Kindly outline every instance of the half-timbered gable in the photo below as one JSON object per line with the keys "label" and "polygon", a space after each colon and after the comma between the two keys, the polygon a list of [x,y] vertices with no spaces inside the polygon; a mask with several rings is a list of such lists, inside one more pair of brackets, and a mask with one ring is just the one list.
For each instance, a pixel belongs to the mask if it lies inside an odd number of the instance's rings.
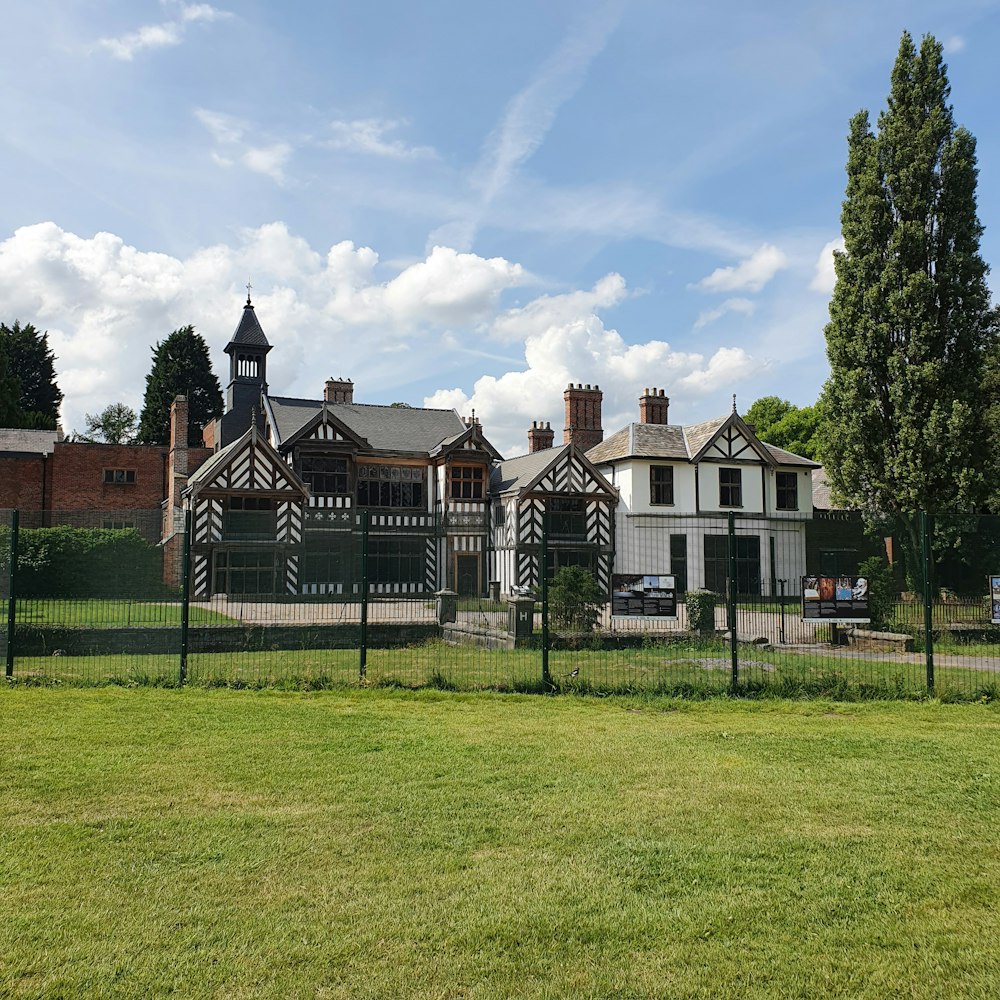
{"label": "half-timbered gable", "polygon": [[545,533],[550,575],[566,565],[580,565],[590,570],[603,588],[609,591],[613,555],[615,490],[598,470],[573,443],[557,448],[546,449],[500,463],[494,472],[491,490],[493,498],[493,538],[496,572],[502,591],[509,593],[521,589],[536,589],[540,583],[542,539]]}
{"label": "half-timbered gable", "polygon": [[220,593],[257,594],[298,593],[304,510],[309,491],[253,425],[238,439],[215,454],[192,475],[185,490],[185,504],[192,516],[192,592],[199,597]]}

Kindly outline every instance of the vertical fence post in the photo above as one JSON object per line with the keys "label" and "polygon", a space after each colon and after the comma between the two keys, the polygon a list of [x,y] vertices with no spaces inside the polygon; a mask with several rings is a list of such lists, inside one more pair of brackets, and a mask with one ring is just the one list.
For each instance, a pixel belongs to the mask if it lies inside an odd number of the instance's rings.
{"label": "vertical fence post", "polygon": [[540,593],[542,605],[542,617],[541,621],[542,637],[542,677],[543,685],[546,690],[551,689],[551,679],[549,665],[549,640],[548,593],[548,558],[547,539],[549,518],[547,513],[543,515],[539,563],[540,581]]}
{"label": "vertical fence post", "polygon": [[362,532],[361,563],[361,591],[360,624],[359,677],[360,684],[364,684],[366,680],[367,664],[368,594],[369,589],[368,572],[368,556],[370,511],[364,510],[361,515]]}
{"label": "vertical fence post", "polygon": [[190,577],[192,515],[189,509],[184,516],[184,535],[182,549],[182,566],[181,583],[182,587],[179,680],[180,685],[185,684],[187,677],[190,610]]}
{"label": "vertical fence post", "polygon": [[9,587],[7,624],[7,647],[6,652],[5,675],[8,680],[13,678],[15,646],[16,611],[16,577],[18,558],[19,510],[12,510],[10,546]]}
{"label": "vertical fence post", "polygon": [[933,694],[935,685],[934,670],[932,605],[932,579],[933,573],[930,516],[923,510],[920,514],[920,532],[921,536],[924,615],[924,636],[926,671],[926,682],[928,693]]}
{"label": "vertical fence post", "polygon": [[738,677],[739,673],[737,639],[737,611],[736,607],[737,587],[737,571],[735,521],[735,514],[732,510],[728,512],[728,537],[729,577],[727,616],[730,635],[731,655],[731,692],[735,694],[738,687]]}

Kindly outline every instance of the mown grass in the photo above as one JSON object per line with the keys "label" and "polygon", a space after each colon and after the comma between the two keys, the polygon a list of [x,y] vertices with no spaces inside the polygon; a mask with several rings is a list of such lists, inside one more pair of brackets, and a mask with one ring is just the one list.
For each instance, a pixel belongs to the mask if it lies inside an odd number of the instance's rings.
{"label": "mown grass", "polygon": [[[128,599],[49,599],[19,598],[16,603],[16,616],[18,624],[70,627],[152,627],[179,626],[181,622],[181,601],[148,601]],[[189,621],[193,624],[231,624],[234,619],[214,611],[191,605],[189,609]],[[0,622],[7,625],[8,601],[0,601]]]}
{"label": "mown grass", "polygon": [[[731,692],[731,653],[725,640],[685,640],[612,649],[554,649],[549,654],[549,683],[543,683],[540,649],[492,650],[434,642],[398,648],[368,648],[365,685],[539,693],[558,691],[596,695],[631,693],[704,697]],[[747,696],[826,697],[844,700],[927,697],[926,667],[918,655],[906,663],[873,653],[828,653],[816,648],[769,648],[740,644],[737,693]],[[217,653],[192,652],[188,657],[186,683],[198,686],[273,687],[312,689],[355,686],[361,683],[358,649],[272,649],[255,633],[255,646]],[[14,680],[24,684],[99,684],[175,686],[180,682],[179,653],[167,655],[124,654],[112,655],[17,657]],[[992,659],[966,665],[938,664],[933,694],[945,700],[993,700],[1000,696],[1000,676]],[[197,649],[197,632],[192,630],[192,649]]]}
{"label": "mown grass", "polygon": [[1000,716],[992,707],[878,703],[839,708],[823,703],[637,701],[374,691],[308,694],[202,691],[15,689],[0,692],[4,759],[0,820],[0,995],[19,997],[640,997],[995,996],[1000,974],[995,886],[1000,878]]}

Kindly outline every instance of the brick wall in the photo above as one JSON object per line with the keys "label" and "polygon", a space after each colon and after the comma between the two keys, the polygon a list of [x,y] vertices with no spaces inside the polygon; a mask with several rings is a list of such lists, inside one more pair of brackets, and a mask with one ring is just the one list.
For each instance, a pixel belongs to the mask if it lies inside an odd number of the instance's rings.
{"label": "brick wall", "polygon": [[43,503],[43,480],[45,468],[44,458],[40,455],[20,455],[0,454],[0,509],[41,510]]}

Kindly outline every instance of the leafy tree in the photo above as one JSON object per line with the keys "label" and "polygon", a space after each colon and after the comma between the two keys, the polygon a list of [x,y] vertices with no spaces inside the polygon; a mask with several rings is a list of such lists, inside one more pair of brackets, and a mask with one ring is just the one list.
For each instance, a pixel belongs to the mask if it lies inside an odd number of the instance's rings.
{"label": "leafy tree", "polygon": [[918,52],[909,34],[904,33],[892,75],[890,96],[874,133],[864,110],[852,118],[848,141],[847,188],[841,216],[845,250],[835,255],[836,282],[825,336],[831,373],[822,394],[822,451],[829,480],[838,497],[864,512],[869,522],[903,530],[912,568],[917,547],[916,518],[907,515],[922,509],[979,510],[987,499],[988,449],[984,447],[986,405],[981,394],[989,345],[996,331],[997,315],[991,307],[979,242],[983,229],[977,217],[975,139],[954,123],[941,44],[925,35]]}
{"label": "leafy tree", "polygon": [[757,436],[763,441],[807,458],[818,460],[819,444],[820,411],[818,405],[798,407],[775,396],[767,396],[759,399],[749,408],[744,419],[755,426]]}
{"label": "leafy tree", "polygon": [[[22,326],[18,320],[12,326],[0,323],[0,354],[6,358],[7,379],[16,381],[16,412],[7,414],[14,420],[9,426],[26,427],[41,429],[56,429],[63,395],[56,384],[53,354],[49,348],[47,333],[38,331],[31,323]],[[0,377],[5,363],[0,362]]]}
{"label": "leafy tree", "polygon": [[86,434],[81,436],[81,440],[102,442],[110,444],[135,444],[138,432],[138,416],[132,408],[122,403],[111,403],[97,415],[86,414]]}
{"label": "leafy tree", "polygon": [[195,447],[202,443],[201,427],[222,413],[223,400],[219,380],[213,372],[206,341],[189,325],[173,332],[154,347],[152,368],[146,379],[146,390],[140,418],[138,440],[144,444],[167,444],[169,439],[169,413],[171,404],[177,395],[187,395],[189,417],[188,444]]}
{"label": "leafy tree", "polygon": [[578,566],[565,566],[556,573],[548,587],[549,608],[556,626],[579,631],[590,632],[595,628],[607,598],[594,578],[588,571]]}

